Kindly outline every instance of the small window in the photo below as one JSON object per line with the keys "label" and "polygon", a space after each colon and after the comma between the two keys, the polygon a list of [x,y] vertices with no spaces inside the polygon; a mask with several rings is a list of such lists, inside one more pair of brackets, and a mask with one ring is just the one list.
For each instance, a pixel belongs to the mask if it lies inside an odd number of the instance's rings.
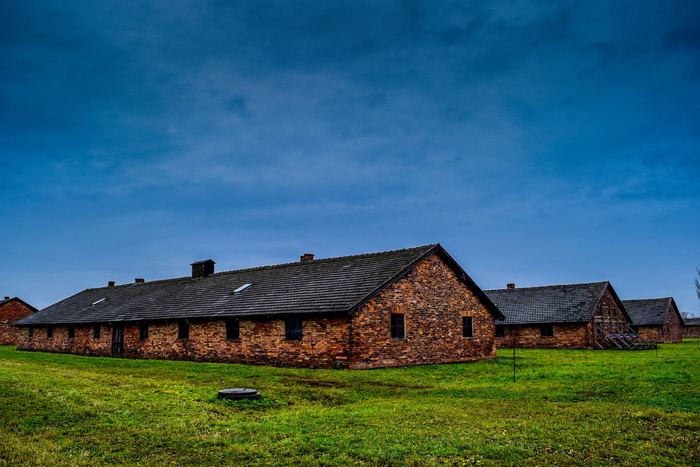
{"label": "small window", "polygon": [[99,325],[94,325],[93,328],[93,339],[100,339],[101,335],[101,326]]}
{"label": "small window", "polygon": [[405,339],[405,314],[401,313],[392,313],[390,326],[391,338],[396,339]]}
{"label": "small window", "polygon": [[145,340],[149,338],[149,328],[148,323],[140,323],[139,326],[139,336],[140,340]]}
{"label": "small window", "polygon": [[238,340],[240,337],[240,320],[237,318],[230,318],[226,320],[226,338],[229,340]]}
{"label": "small window", "polygon": [[181,339],[189,339],[190,324],[188,320],[178,321],[178,338]]}
{"label": "small window", "polygon": [[473,336],[473,319],[472,317],[464,316],[463,318],[462,316],[463,337],[468,338],[472,338]]}
{"label": "small window", "polygon": [[75,326],[73,325],[69,325],[68,328],[68,337],[69,339],[73,339],[75,336]]}
{"label": "small window", "polygon": [[53,326],[50,325],[46,327],[47,338],[49,338],[49,339],[53,337]]}
{"label": "small window", "polygon": [[244,291],[250,288],[252,285],[251,283],[247,283],[242,285],[235,290],[234,289],[233,294],[240,294]]}
{"label": "small window", "polygon": [[33,338],[34,333],[34,329],[32,325],[31,324],[28,328],[28,338]]}
{"label": "small window", "polygon": [[554,333],[553,332],[553,325],[549,324],[544,324],[546,325],[541,325],[540,328],[541,337],[553,337]]}
{"label": "small window", "polygon": [[495,337],[500,338],[504,338],[505,336],[505,326],[501,325],[496,325],[496,328]]}
{"label": "small window", "polygon": [[286,340],[302,340],[302,320],[301,316],[297,315],[287,316],[285,322],[285,336]]}

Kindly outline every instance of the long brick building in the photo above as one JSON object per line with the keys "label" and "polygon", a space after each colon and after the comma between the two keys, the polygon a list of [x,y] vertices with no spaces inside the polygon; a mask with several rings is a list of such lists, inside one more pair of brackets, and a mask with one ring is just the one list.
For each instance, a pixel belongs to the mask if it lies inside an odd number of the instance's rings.
{"label": "long brick building", "polygon": [[451,256],[438,244],[409,249],[329,259],[313,259],[313,255],[303,255],[300,262],[216,273],[212,259],[193,263],[191,277],[147,282],[139,278],[133,283],[88,289],[48,307],[16,323],[21,330],[18,349],[107,356],[228,362],[319,368],[369,368],[466,361],[495,358],[495,319],[503,319],[503,315]]}
{"label": "long brick building", "polygon": [[505,321],[497,327],[497,343],[499,347],[593,349],[644,349],[654,347],[645,341],[629,327],[631,320],[624,306],[609,282],[590,283],[518,288],[511,284],[505,289],[485,290],[487,295],[506,317]]}
{"label": "long brick building", "polygon": [[682,341],[683,337],[682,328],[683,324],[683,320],[672,296],[663,298],[626,300],[622,301],[626,309],[632,320],[632,327],[636,331],[645,339],[651,342],[662,343],[677,343]]}
{"label": "long brick building", "polygon": [[19,331],[17,328],[12,326],[13,323],[36,312],[38,310],[24,301],[16,297],[12,298],[6,295],[3,300],[0,300],[0,345],[15,345],[17,342]]}

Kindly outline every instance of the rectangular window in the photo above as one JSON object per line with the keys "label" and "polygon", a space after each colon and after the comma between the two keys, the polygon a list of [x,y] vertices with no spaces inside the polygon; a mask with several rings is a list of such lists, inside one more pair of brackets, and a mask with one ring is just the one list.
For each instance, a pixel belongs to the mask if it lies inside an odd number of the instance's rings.
{"label": "rectangular window", "polygon": [[396,339],[405,339],[405,314],[401,313],[392,313],[390,326],[391,338]]}
{"label": "rectangular window", "polygon": [[226,338],[229,340],[238,340],[240,337],[240,320],[237,318],[230,318],[226,320]]}
{"label": "rectangular window", "polygon": [[69,339],[73,339],[75,336],[75,326],[73,325],[69,325],[68,328],[68,337]]}
{"label": "rectangular window", "polygon": [[33,338],[34,330],[33,326],[31,324],[28,328],[28,338]]}
{"label": "rectangular window", "polygon": [[472,338],[473,336],[473,319],[472,317],[464,316],[463,318],[462,316],[463,337],[468,338]]}
{"label": "rectangular window", "polygon": [[541,337],[553,337],[554,333],[553,332],[553,325],[549,324],[544,324],[546,325],[541,325],[540,328]]}
{"label": "rectangular window", "polygon": [[101,335],[101,326],[99,325],[94,325],[93,328],[93,339],[100,339]]}
{"label": "rectangular window", "polygon": [[286,340],[302,340],[302,320],[301,316],[297,315],[287,316],[285,322],[285,336]]}
{"label": "rectangular window", "polygon": [[50,325],[46,327],[47,338],[49,338],[49,339],[53,337],[53,327]]}
{"label": "rectangular window", "polygon": [[139,337],[141,340],[145,340],[149,338],[149,327],[147,323],[140,323],[139,326]]}
{"label": "rectangular window", "polygon": [[189,339],[190,324],[188,320],[178,321],[178,338],[181,339]]}
{"label": "rectangular window", "polygon": [[496,332],[495,337],[500,338],[504,338],[505,336],[505,326],[501,325],[496,325]]}

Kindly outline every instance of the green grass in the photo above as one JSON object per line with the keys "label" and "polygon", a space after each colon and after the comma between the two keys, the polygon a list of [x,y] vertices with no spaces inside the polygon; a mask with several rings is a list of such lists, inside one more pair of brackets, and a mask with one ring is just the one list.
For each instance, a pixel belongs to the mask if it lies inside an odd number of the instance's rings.
{"label": "green grass", "polygon": [[[358,371],[287,369],[240,365],[116,359],[17,351],[7,345],[0,347],[0,466],[35,465],[370,465],[515,465],[520,466],[553,465],[700,465],[700,350],[696,339],[679,344],[662,345],[658,351],[626,352],[604,351],[518,350],[515,383],[511,350],[501,350],[497,361]],[[219,388],[250,387],[264,394],[260,401],[227,402],[215,399]]]}

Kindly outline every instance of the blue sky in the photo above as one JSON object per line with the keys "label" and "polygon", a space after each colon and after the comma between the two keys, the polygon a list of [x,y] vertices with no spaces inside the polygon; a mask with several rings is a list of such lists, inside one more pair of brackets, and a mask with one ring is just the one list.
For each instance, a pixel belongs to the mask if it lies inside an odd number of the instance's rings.
{"label": "blue sky", "polygon": [[674,296],[681,310],[700,315],[693,282],[700,257],[700,5],[695,1],[564,1],[554,2],[294,1],[141,0],[120,2],[11,0],[0,2],[0,183],[1,246],[0,295],[17,296],[40,308],[87,288],[134,281],[135,276],[151,280],[188,275],[190,262],[212,257],[220,271],[293,261],[307,251],[325,257],[389,250],[440,242],[482,288],[502,288],[508,282],[529,286],[609,280],[622,299]]}

